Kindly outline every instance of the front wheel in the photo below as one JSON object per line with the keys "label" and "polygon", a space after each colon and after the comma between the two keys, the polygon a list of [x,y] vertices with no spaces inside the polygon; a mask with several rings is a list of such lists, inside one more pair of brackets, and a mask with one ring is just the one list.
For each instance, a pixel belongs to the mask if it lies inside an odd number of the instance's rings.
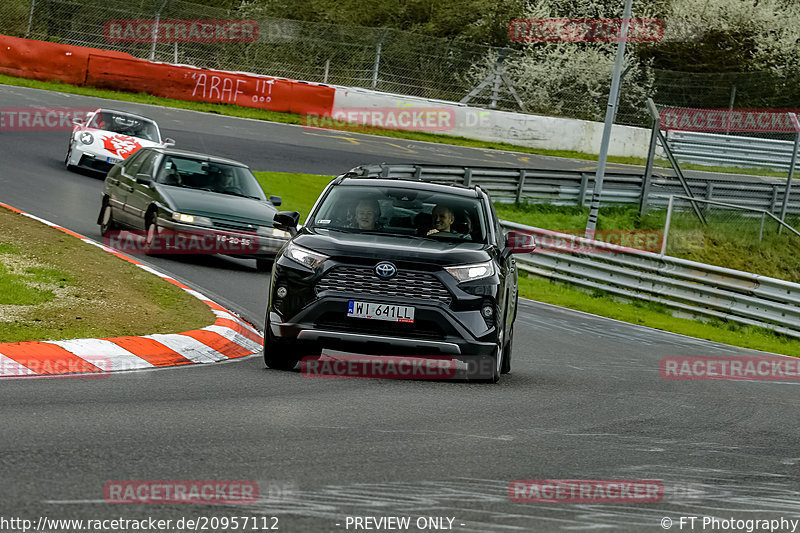
{"label": "front wheel", "polygon": [[513,344],[513,337],[514,329],[513,324],[508,332],[501,364],[500,371],[501,374],[507,374],[511,372],[511,356]]}
{"label": "front wheel", "polygon": [[106,236],[110,232],[116,229],[116,224],[113,218],[112,210],[109,204],[106,202],[104,205],[103,210],[101,216],[100,231],[102,236]]}
{"label": "front wheel", "polygon": [[66,169],[71,171],[75,169],[75,166],[74,166],[69,163],[71,156],[72,148],[72,144],[70,143],[64,162],[65,167]]}
{"label": "front wheel", "polygon": [[160,245],[159,232],[155,212],[148,215],[146,223],[146,232],[144,252],[147,255],[157,255],[160,251]]}
{"label": "front wheel", "polygon": [[297,347],[295,343],[278,341],[272,334],[269,319],[269,312],[268,310],[265,325],[263,355],[265,364],[267,368],[279,370],[292,370],[300,360],[297,354]]}

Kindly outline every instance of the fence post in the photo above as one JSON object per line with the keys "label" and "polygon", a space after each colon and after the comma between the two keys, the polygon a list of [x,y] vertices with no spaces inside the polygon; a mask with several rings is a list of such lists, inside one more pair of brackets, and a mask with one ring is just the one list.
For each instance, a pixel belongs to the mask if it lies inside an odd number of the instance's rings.
{"label": "fence post", "polygon": [[323,83],[327,83],[328,79],[329,69],[330,62],[330,58],[329,57],[326,61],[325,65],[324,78]]}
{"label": "fence post", "polygon": [[25,39],[29,38],[30,32],[31,31],[33,14],[34,14],[35,0],[31,0],[31,6],[30,10],[28,23],[27,28],[25,35]]}
{"label": "fence post", "polygon": [[585,204],[584,200],[586,191],[588,186],[588,182],[589,176],[587,173],[583,172],[581,174],[581,181],[578,198],[578,206],[582,208]]}
{"label": "fence post", "polygon": [[516,197],[516,202],[517,204],[521,203],[524,185],[525,185],[526,175],[526,169],[521,169],[519,179]]}
{"label": "fence post", "polygon": [[673,207],[674,195],[670,195],[668,204],[668,208],[662,240],[662,245],[660,253],[662,257],[665,255],[667,244],[668,235],[670,227],[671,222],[671,218]]}
{"label": "fence post", "polygon": [[382,45],[382,41],[385,35],[386,28],[382,28],[377,45],[376,50],[376,55],[375,62],[373,70],[372,89],[376,89],[378,80],[379,67]]}
{"label": "fence post", "polygon": [[463,182],[464,187],[471,187],[472,168],[466,167],[465,168]]}
{"label": "fence post", "polygon": [[[712,182],[708,181],[707,183],[706,181],[706,200],[707,200],[711,201],[713,193],[714,185]],[[704,214],[706,214],[707,216],[710,207],[710,203],[705,203],[704,210]]]}
{"label": "fence post", "polygon": [[[789,197],[791,192],[791,184],[794,174],[795,166],[797,162],[798,150],[800,146],[800,124],[795,113],[787,113],[795,126],[796,134],[786,185],[781,210],[780,220],[784,223],[787,210]],[[783,226],[779,225],[778,230],[778,234],[781,234]]]}
{"label": "fence post", "polygon": [[657,140],[657,131],[660,127],[659,120],[653,117],[653,123],[645,170],[642,181],[642,186],[640,202],[640,215],[642,216],[646,213],[651,177],[654,164],[655,155]]}
{"label": "fence post", "polygon": [[772,200],[771,200],[769,212],[774,214],[775,210],[775,207],[777,203],[778,188],[777,185],[773,185],[772,188]]}

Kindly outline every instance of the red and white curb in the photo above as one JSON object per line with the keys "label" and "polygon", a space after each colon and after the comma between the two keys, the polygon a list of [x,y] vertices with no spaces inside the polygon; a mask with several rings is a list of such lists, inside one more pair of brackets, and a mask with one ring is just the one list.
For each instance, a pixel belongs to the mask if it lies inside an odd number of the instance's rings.
{"label": "red and white curb", "polygon": [[0,202],[1,206],[57,229],[119,257],[177,286],[206,303],[216,315],[215,323],[204,328],[177,333],[95,339],[90,338],[59,341],[36,341],[12,343],[0,343],[0,378],[47,376],[74,374],[78,377],[98,377],[111,372],[203,363],[210,363],[248,356],[261,351],[264,339],[256,328],[209,298],[171,277],[119,252],[63,227]]}

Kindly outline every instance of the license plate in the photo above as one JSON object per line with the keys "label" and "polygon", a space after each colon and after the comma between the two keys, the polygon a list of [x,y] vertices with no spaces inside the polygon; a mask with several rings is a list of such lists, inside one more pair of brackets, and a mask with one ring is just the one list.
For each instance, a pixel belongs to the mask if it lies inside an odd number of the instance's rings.
{"label": "license plate", "polygon": [[413,323],[415,307],[402,306],[390,304],[384,304],[367,302],[349,301],[347,315],[349,317],[381,320],[397,322]]}
{"label": "license plate", "polygon": [[115,164],[120,162],[123,160],[121,159],[111,157],[107,157],[107,162],[111,164]]}

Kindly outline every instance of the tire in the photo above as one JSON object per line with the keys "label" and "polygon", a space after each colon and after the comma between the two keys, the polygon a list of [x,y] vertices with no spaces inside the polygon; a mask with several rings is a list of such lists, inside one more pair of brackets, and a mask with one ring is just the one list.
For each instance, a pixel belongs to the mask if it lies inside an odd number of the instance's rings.
{"label": "tire", "polygon": [[256,268],[258,272],[271,272],[274,261],[273,259],[256,258]]}
{"label": "tire", "polygon": [[513,323],[507,335],[507,339],[505,345],[502,362],[500,369],[500,374],[507,374],[511,372],[511,359],[513,344],[513,337],[514,329]]}
{"label": "tire", "polygon": [[[474,373],[468,370],[467,377],[467,381],[479,383],[497,383],[500,379],[501,370],[503,358],[503,351],[499,344],[494,350],[492,355],[488,356],[483,356],[478,359],[479,363]],[[491,369],[487,374],[486,370],[488,370],[485,360],[490,360],[491,364]]]}
{"label": "tire", "polygon": [[72,148],[72,144],[70,143],[64,162],[65,168],[70,171],[75,171],[76,167],[68,163],[71,156]]}
{"label": "tire", "polygon": [[269,322],[269,312],[268,310],[265,326],[263,354],[264,362],[267,368],[278,370],[292,370],[301,359],[297,356],[298,351],[295,343],[287,342],[281,342],[275,339],[272,334]]}
{"label": "tire", "polygon": [[110,232],[116,229],[117,225],[114,220],[111,208],[107,200],[104,204],[101,216],[100,231],[102,236],[106,236]]}
{"label": "tire", "polygon": [[146,233],[144,251],[145,255],[156,256],[161,252],[160,247],[160,241],[158,236],[159,232],[155,213],[152,212],[147,215],[146,226]]}

